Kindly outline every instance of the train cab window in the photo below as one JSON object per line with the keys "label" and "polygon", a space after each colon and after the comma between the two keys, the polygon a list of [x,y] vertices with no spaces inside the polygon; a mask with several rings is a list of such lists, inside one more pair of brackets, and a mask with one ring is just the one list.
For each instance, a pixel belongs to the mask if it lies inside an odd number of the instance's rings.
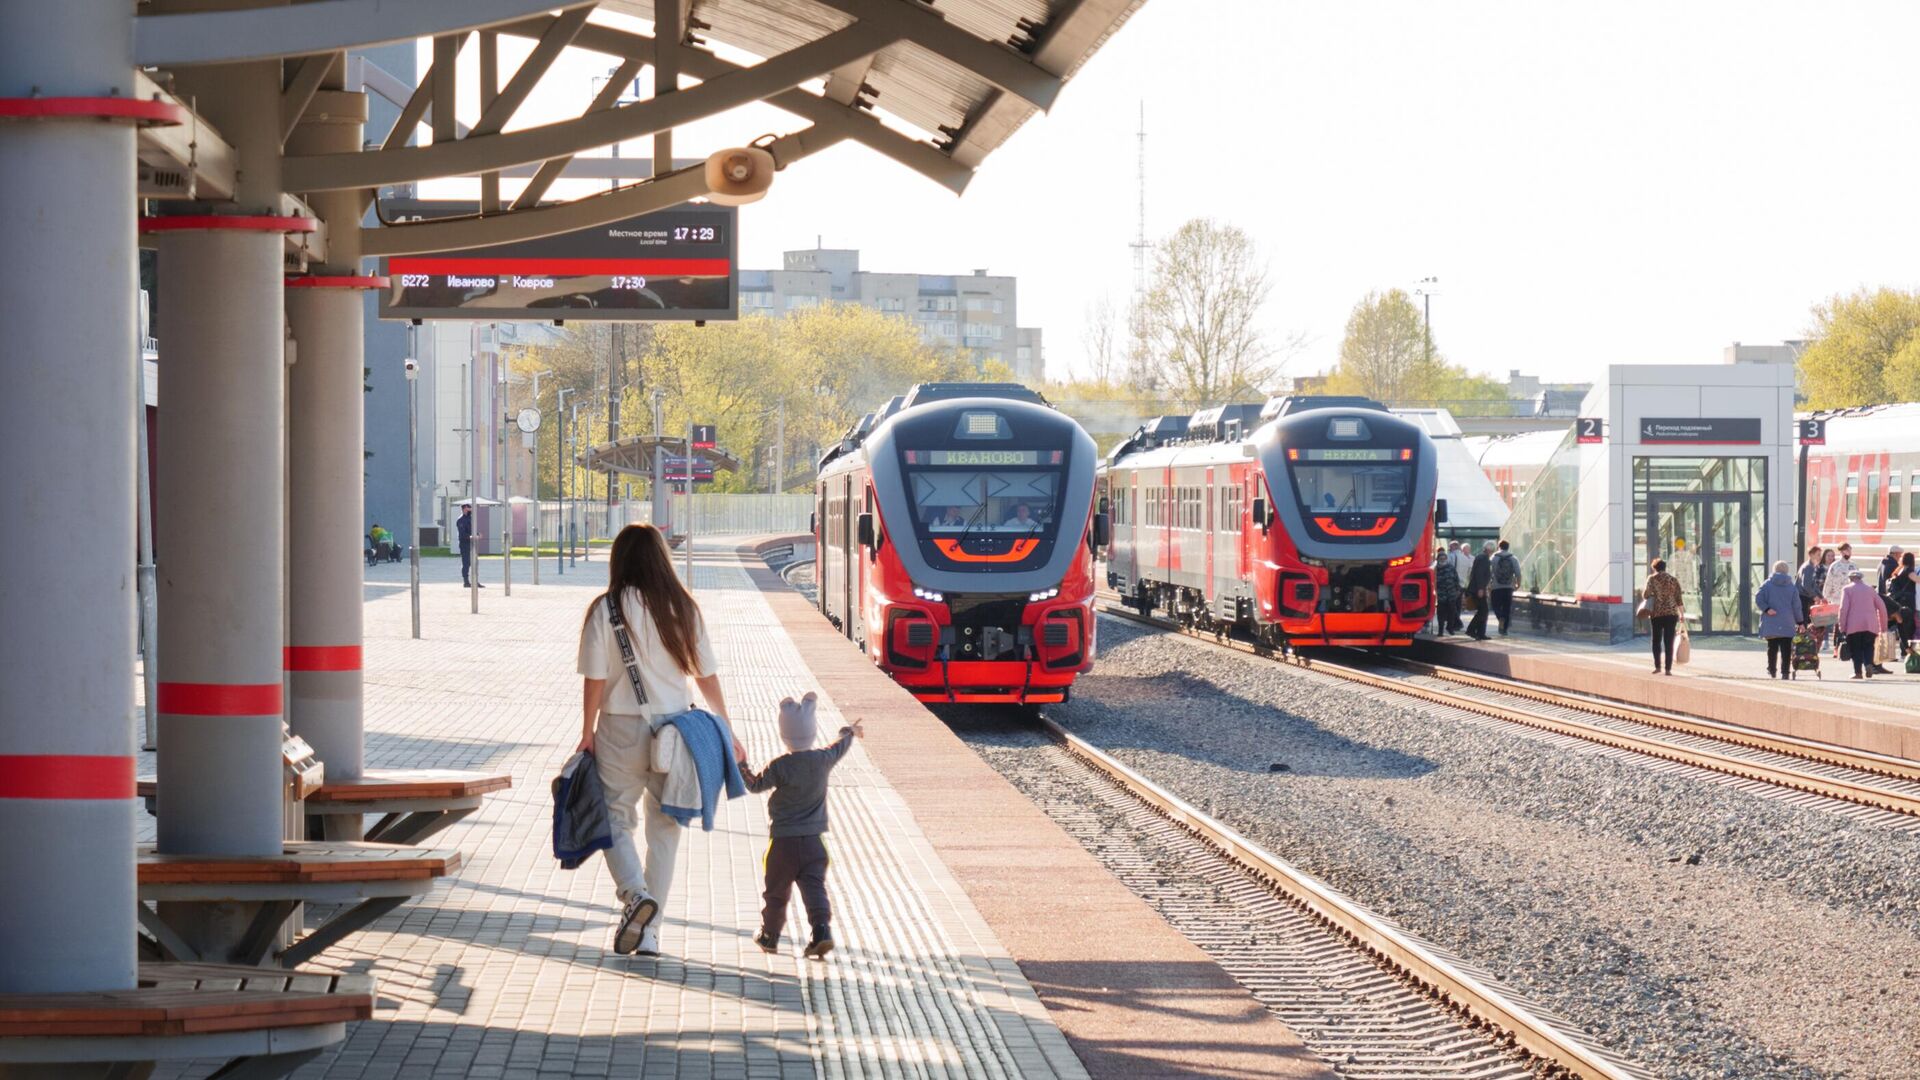
{"label": "train cab window", "polygon": [[1063,451],[1015,449],[971,450],[905,451],[903,464],[920,550],[929,559],[953,569],[989,569],[1048,556],[1057,531],[1067,465]]}
{"label": "train cab window", "polygon": [[1407,510],[1413,473],[1412,462],[1395,448],[1349,448],[1325,449],[1307,448],[1289,461],[1300,505],[1308,514],[1400,514]]}
{"label": "train cab window", "polygon": [[1845,484],[1844,519],[1849,522],[1856,522],[1860,520],[1860,506],[1859,493],[1860,477],[1856,474],[1847,476]]}

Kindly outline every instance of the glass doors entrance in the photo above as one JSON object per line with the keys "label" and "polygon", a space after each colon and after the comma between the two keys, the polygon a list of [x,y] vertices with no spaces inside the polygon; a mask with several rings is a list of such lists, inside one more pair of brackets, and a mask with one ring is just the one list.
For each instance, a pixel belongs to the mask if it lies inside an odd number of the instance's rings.
{"label": "glass doors entrance", "polygon": [[1670,571],[1681,583],[1689,624],[1702,633],[1750,633],[1753,616],[1751,598],[1759,582],[1752,580],[1751,517],[1746,496],[1653,493],[1648,498],[1647,549],[1666,560]]}

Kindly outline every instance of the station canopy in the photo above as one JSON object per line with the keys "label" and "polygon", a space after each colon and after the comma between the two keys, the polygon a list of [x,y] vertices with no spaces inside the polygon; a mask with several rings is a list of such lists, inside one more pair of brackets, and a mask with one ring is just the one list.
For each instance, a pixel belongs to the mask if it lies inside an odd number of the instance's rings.
{"label": "station canopy", "polygon": [[[315,0],[200,12],[152,3],[135,20],[136,61],[153,74],[153,94],[167,99],[167,72],[191,66],[283,58],[282,131],[291,133],[307,111],[337,108],[329,90],[373,91],[401,106],[399,122],[358,151],[285,154],[281,179],[287,192],[382,191],[435,178],[478,177],[482,192],[478,214],[454,220],[387,221],[360,230],[358,253],[369,257],[425,253],[508,243],[602,225],[698,199],[727,197],[713,158],[563,203],[545,198],[555,180],[592,171],[572,167],[576,156],[625,141],[653,137],[656,156],[672,162],[672,130],[759,101],[791,114],[794,125],[771,134],[742,130],[736,152],[767,162],[766,177],[827,146],[854,141],[959,193],[985,158],[1034,114],[1050,107],[1067,81],[1145,0],[606,0],[572,3],[536,0]],[[156,134],[144,148],[143,195],[218,199],[231,187],[235,156],[215,125],[200,121],[187,133]],[[609,73],[575,118],[515,128],[513,116],[561,56],[584,51],[609,58]],[[431,60],[414,86],[357,55],[341,66],[341,52],[429,39]],[[477,38],[480,63],[479,111],[457,118],[438,102],[475,99],[461,53]],[[509,72],[498,60],[502,35],[534,42],[524,62]],[[510,199],[499,194],[502,176],[532,178]],[[322,237],[306,241],[311,257],[325,260]],[[626,91],[639,81],[653,92],[635,101]]]}
{"label": "station canopy", "polygon": [[[683,461],[687,442],[684,436],[641,435],[593,445],[577,457],[577,464],[592,471],[613,475],[652,477],[657,456],[668,469]],[[695,467],[709,467],[715,472],[739,470],[740,461],[723,450],[697,447],[694,452]]]}

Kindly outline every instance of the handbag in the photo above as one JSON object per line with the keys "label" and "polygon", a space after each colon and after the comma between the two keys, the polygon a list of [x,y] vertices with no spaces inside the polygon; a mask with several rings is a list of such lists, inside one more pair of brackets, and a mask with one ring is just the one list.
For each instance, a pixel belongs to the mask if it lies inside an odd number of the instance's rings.
{"label": "handbag", "polygon": [[1884,665],[1898,656],[1900,649],[1900,643],[1897,631],[1890,629],[1881,633],[1875,640],[1874,661],[1875,665]]}
{"label": "handbag", "polygon": [[1844,637],[1840,641],[1837,657],[1840,662],[1844,663],[1852,661],[1852,652],[1851,641]]}
{"label": "handbag", "polygon": [[1684,665],[1688,664],[1690,660],[1690,638],[1688,632],[1683,629],[1679,633],[1675,647],[1673,660],[1675,664]]}
{"label": "handbag", "polygon": [[1647,618],[1650,614],[1650,599],[1643,597],[1635,611],[1635,618]]}

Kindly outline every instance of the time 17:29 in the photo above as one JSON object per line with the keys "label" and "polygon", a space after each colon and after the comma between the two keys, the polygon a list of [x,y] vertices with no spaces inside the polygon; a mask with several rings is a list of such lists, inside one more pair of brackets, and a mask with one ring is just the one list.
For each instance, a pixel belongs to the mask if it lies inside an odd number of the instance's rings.
{"label": "time 17:29", "polygon": [[714,226],[675,226],[672,232],[674,242],[708,243],[717,242],[719,238],[719,229]]}

